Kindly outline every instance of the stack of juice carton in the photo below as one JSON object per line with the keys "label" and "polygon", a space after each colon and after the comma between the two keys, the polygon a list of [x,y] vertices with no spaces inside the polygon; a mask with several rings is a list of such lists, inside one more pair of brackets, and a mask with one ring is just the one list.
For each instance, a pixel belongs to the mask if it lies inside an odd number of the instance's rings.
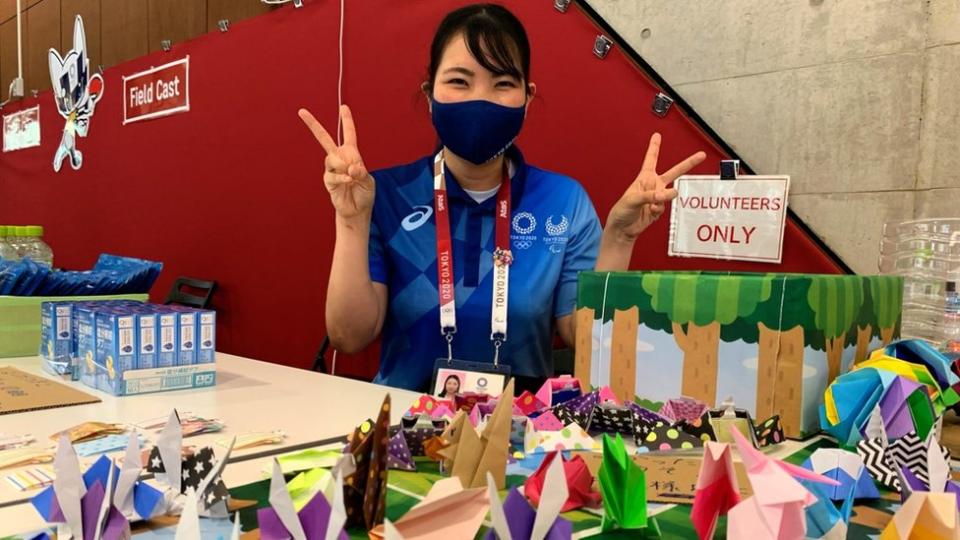
{"label": "stack of juice carton", "polygon": [[171,305],[159,305],[126,300],[111,300],[92,302],[46,302],[42,305],[41,356],[48,371],[67,374],[89,386],[116,395],[124,395],[213,385],[215,380],[216,316],[214,311]]}

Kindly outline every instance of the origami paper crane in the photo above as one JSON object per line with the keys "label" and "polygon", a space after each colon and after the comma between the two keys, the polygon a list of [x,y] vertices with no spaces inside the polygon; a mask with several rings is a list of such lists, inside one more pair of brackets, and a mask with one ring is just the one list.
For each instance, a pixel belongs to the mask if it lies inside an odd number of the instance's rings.
{"label": "origami paper crane", "polygon": [[718,518],[728,513],[740,500],[739,488],[733,465],[732,452],[727,443],[705,442],[704,455],[698,476],[693,504],[690,517],[700,540],[712,539]]}
{"label": "origami paper crane", "polygon": [[391,437],[388,445],[387,468],[394,469],[409,471],[416,471],[416,467],[404,433],[401,430]]}
{"label": "origami paper crane", "polygon": [[960,519],[958,515],[955,495],[948,493],[934,493],[918,492],[913,494],[894,515],[890,522],[880,535],[880,540],[904,540],[913,539],[934,540],[960,540]]}
{"label": "origami paper crane", "polygon": [[748,538],[752,540],[782,540],[804,537],[806,532],[805,508],[818,500],[796,478],[837,486],[835,481],[803,468],[768,457],[760,452],[736,429],[731,429],[730,433],[743,460],[754,494],[733,507],[728,513],[727,534],[729,538]]}
{"label": "origami paper crane", "polygon": [[806,521],[806,538],[824,540],[846,540],[854,498],[854,490],[848,490],[840,510],[836,507],[827,492],[826,486],[805,480],[800,480],[801,484],[816,497],[816,501],[805,509]]}
{"label": "origami paper crane", "polygon": [[233,437],[223,457],[211,466],[206,462],[201,460],[208,450],[212,460],[213,452],[208,446],[193,456],[196,460],[192,462],[189,458],[183,462],[187,465],[193,463],[192,471],[207,471],[196,488],[196,494],[199,504],[198,511],[201,516],[215,518],[225,518],[229,516],[228,505],[230,498],[229,492],[222,478],[222,472],[228,462],[237,437]]}
{"label": "origami paper crane", "polygon": [[[928,468],[931,463],[929,449],[932,447],[940,450],[939,451],[944,461],[949,460],[949,451],[938,443],[933,435],[929,435],[927,440],[920,439],[915,433],[911,432],[905,436],[890,442],[886,446],[884,454],[887,464],[897,475],[905,468],[914,476],[925,484],[929,484],[930,480]],[[898,482],[898,488],[902,490],[902,482]]]}
{"label": "origami paper crane", "polygon": [[484,488],[464,489],[458,478],[444,478],[435,483],[425,498],[413,507],[396,522],[385,521],[383,525],[371,530],[369,534],[372,539],[407,540],[436,540],[467,539],[475,537],[489,508],[488,490]]}
{"label": "origami paper crane", "polygon": [[939,443],[931,436],[928,441],[925,467],[927,475],[926,481],[920,479],[907,464],[898,464],[897,472],[899,476],[901,491],[901,500],[906,502],[911,494],[915,492],[952,493],[958,497],[957,501],[958,509],[960,509],[960,483],[953,481],[950,473],[951,469]]}
{"label": "origami paper crane", "polygon": [[512,418],[511,412],[514,385],[512,378],[504,390],[482,433],[478,433],[469,423],[465,414],[459,413],[441,437],[449,444],[437,453],[444,458],[444,467],[451,475],[460,479],[465,488],[475,488],[484,486],[486,472],[491,471],[500,489],[504,486]]}
{"label": "origami paper crane", "polygon": [[897,468],[890,460],[887,453],[889,442],[884,427],[879,405],[873,410],[863,431],[863,439],[858,442],[856,449],[866,468],[873,479],[890,489],[896,491],[900,490],[899,476],[896,470]]}
{"label": "origami paper crane", "polygon": [[174,540],[193,540],[197,538],[202,538],[200,530],[199,517],[197,509],[199,502],[195,492],[192,488],[188,488],[183,511],[180,516],[177,528],[175,532]]}
{"label": "origami paper crane", "polygon": [[[58,538],[73,538],[79,540],[117,540],[130,538],[130,529],[129,522],[113,504],[115,474],[106,474],[107,485],[102,484],[98,478],[88,487],[81,474],[78,458],[66,433],[61,436],[54,463],[56,477],[52,486],[34,497],[31,502],[44,519],[49,523],[58,523]],[[111,461],[108,465],[110,471],[114,467]]]}
{"label": "origami paper crane", "polygon": [[862,459],[858,454],[840,449],[819,448],[803,463],[803,467],[838,482],[838,485],[823,490],[832,501],[845,501],[852,492],[853,498],[879,498],[880,494]]}
{"label": "origami paper crane", "polygon": [[547,454],[536,471],[525,481],[523,494],[528,498],[533,505],[539,506],[542,494],[549,493],[548,475],[554,462],[562,462],[561,470],[564,476],[567,496],[561,508],[560,512],[566,512],[586,506],[595,507],[600,504],[600,494],[592,489],[594,478],[579,454],[568,460],[561,454],[555,451]]}
{"label": "origami paper crane", "polygon": [[656,520],[647,516],[646,484],[644,471],[634,463],[627,453],[620,434],[613,438],[605,434],[603,438],[603,457],[598,477],[603,500],[604,512],[602,523],[602,531],[617,529],[637,531],[637,535],[648,535],[659,538],[660,533]]}
{"label": "origami paper crane", "polygon": [[[184,510],[180,517],[174,536],[174,540],[194,540],[204,538],[216,538],[220,540],[224,538],[222,531],[222,522],[226,520],[207,520],[201,521],[196,509],[199,505],[196,492],[190,487],[186,496],[186,502]],[[240,540],[240,512],[235,513],[229,540]]]}
{"label": "origami paper crane", "polygon": [[338,470],[335,480],[334,499],[330,504],[322,492],[317,493],[305,506],[298,511],[294,509],[294,504],[283,477],[280,465],[275,459],[270,485],[269,500],[271,506],[257,510],[257,517],[260,529],[260,537],[264,540],[312,540],[316,539],[337,540],[347,540],[348,536],[344,530],[344,525],[347,520],[347,512],[344,506],[342,473]]}
{"label": "origami paper crane", "polygon": [[156,446],[151,452],[147,467],[148,472],[153,472],[158,480],[169,485],[175,494],[185,493],[186,489],[181,475],[182,457],[182,433],[178,414],[175,408],[171,413],[165,426],[158,437]]}
{"label": "origami paper crane", "polygon": [[[102,455],[82,476],[84,487],[89,490],[95,483],[105,486],[113,482],[114,487],[112,499],[114,505],[126,519],[134,521],[148,519],[166,511],[163,493],[145,482],[139,482],[140,460],[137,435],[131,431],[129,445],[122,469],[115,466],[110,458]],[[49,508],[50,500],[55,497],[53,487],[49,487],[34,498],[36,508]]]}
{"label": "origami paper crane", "polygon": [[683,420],[690,421],[698,419],[709,409],[708,405],[696,399],[684,397],[673,399],[668,399],[658,412],[659,415],[665,417],[673,423]]}
{"label": "origami paper crane", "polygon": [[228,516],[229,492],[221,477],[222,472],[231,454],[236,438],[233,438],[222,459],[217,461],[212,447],[203,447],[197,451],[184,456],[182,452],[182,433],[177,412],[174,408],[168,420],[148,458],[147,470],[154,473],[158,480],[168,484],[174,495],[185,494],[190,489],[194,489],[199,505],[198,514],[205,517],[224,518]]}
{"label": "origami paper crane", "polygon": [[[338,452],[338,458],[333,463],[329,463],[323,468],[313,468],[303,471],[298,474],[286,484],[287,490],[293,502],[295,511],[299,511],[307,505],[318,493],[322,493],[328,501],[334,501],[336,488],[335,477],[339,471],[341,478],[354,473],[356,469],[352,454],[343,454]],[[286,474],[282,456],[276,458],[281,467],[281,472]],[[271,476],[273,467],[271,462],[269,472]]]}
{"label": "origami paper crane", "polygon": [[582,388],[579,379],[569,375],[560,375],[562,376],[547,379],[536,394],[536,398],[547,407],[553,407],[559,405],[576,398],[582,396]]}
{"label": "origami paper crane", "polygon": [[577,424],[569,424],[559,431],[547,432],[536,432],[530,423],[527,427],[524,448],[526,453],[543,453],[561,450],[597,450],[601,445]]}
{"label": "origami paper crane", "polygon": [[344,480],[344,498],[347,511],[347,526],[363,526],[368,530],[383,522],[386,503],[387,476],[388,436],[390,421],[390,397],[388,393],[384,399],[375,423],[365,422],[355,429],[345,452],[353,455],[356,471]]}
{"label": "origami paper crane", "polygon": [[125,457],[121,468],[117,468],[106,456],[101,456],[84,474],[84,481],[87,485],[91,485],[98,480],[103,486],[109,483],[108,477],[111,473],[114,477],[115,490],[113,496],[113,501],[118,510],[129,520],[145,520],[166,511],[163,493],[145,482],[140,482],[139,478],[141,470],[139,441],[135,432],[131,431]]}
{"label": "origami paper crane", "polygon": [[543,492],[536,509],[532,508],[521,493],[516,488],[510,489],[505,501],[500,501],[494,479],[488,472],[487,476],[492,528],[486,535],[486,540],[569,540],[572,536],[572,522],[559,517],[562,508],[566,503],[568,496],[567,484],[562,461],[555,458],[547,468],[543,484]]}

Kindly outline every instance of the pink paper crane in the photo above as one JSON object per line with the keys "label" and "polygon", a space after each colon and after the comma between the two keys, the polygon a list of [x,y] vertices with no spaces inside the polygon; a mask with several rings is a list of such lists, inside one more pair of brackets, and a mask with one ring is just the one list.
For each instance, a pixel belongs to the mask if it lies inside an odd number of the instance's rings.
{"label": "pink paper crane", "polygon": [[743,461],[754,495],[742,501],[729,511],[727,532],[728,538],[748,538],[752,540],[803,540],[806,532],[806,522],[804,508],[816,502],[816,497],[799,482],[797,478],[835,486],[838,482],[801,467],[789,464],[765,455],[753,447],[737,429],[730,429]]}

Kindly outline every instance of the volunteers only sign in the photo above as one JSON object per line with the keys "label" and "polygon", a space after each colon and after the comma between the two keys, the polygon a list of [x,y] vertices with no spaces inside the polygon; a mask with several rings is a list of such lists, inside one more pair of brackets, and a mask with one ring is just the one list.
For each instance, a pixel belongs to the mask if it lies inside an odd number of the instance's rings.
{"label": "volunteers only sign", "polygon": [[678,196],[672,204],[668,255],[680,257],[699,257],[772,263],[781,263],[790,177],[786,176],[741,176],[734,180],[722,180],[717,176],[683,176],[676,181]]}
{"label": "volunteers only sign", "polygon": [[123,124],[189,111],[189,56],[179,60],[128,76],[123,76],[124,119]]}

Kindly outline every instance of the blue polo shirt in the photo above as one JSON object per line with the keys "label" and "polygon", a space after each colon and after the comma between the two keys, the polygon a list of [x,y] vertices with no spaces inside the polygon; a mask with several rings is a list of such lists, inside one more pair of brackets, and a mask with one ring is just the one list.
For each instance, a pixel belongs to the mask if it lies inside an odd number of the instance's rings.
{"label": "blue polo shirt", "polygon": [[[501,363],[509,364],[514,375],[545,377],[553,374],[551,351],[554,319],[571,314],[576,305],[577,272],[593,270],[599,249],[601,228],[596,212],[583,186],[571,178],[526,164],[515,146],[506,153],[514,167],[511,188],[512,202],[511,245],[514,261],[510,269],[507,340],[500,350]],[[371,280],[386,284],[389,290],[387,311],[382,332],[381,362],[375,383],[423,391],[430,385],[435,359],[447,357],[446,341],[440,332],[435,219],[433,207],[433,156],[429,155],[413,163],[373,172],[376,188],[369,243],[369,261]],[[455,359],[492,363],[495,349],[490,338],[495,196],[479,204],[461,188],[448,169],[447,179],[453,247],[457,331],[452,344]]]}

